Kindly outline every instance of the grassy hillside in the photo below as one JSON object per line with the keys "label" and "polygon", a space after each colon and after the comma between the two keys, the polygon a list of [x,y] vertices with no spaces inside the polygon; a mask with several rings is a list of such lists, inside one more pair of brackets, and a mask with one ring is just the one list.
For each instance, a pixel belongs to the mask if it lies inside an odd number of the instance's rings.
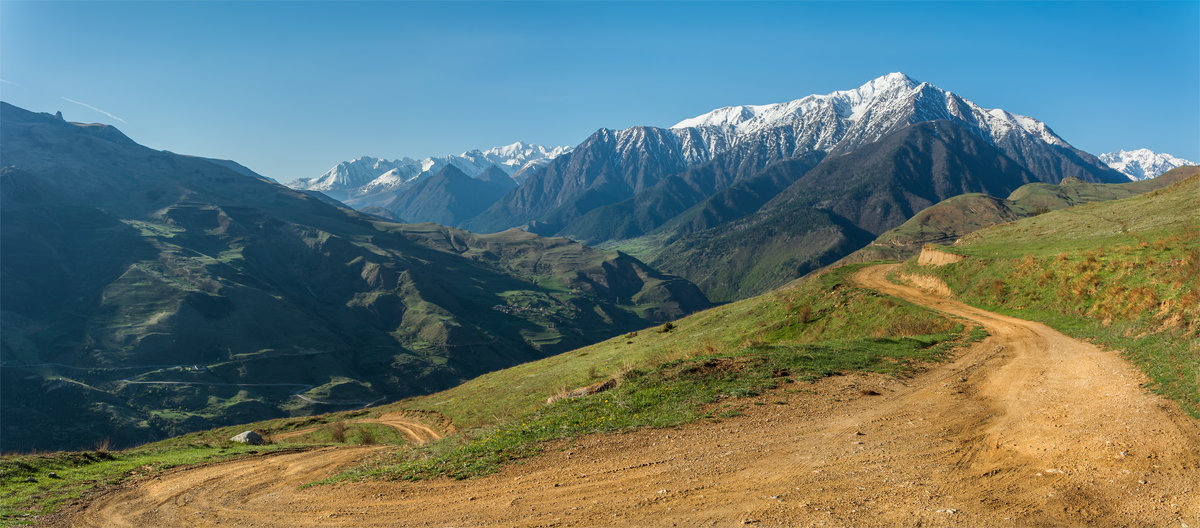
{"label": "grassy hillside", "polygon": [[1060,184],[1032,183],[1021,186],[1004,199],[978,193],[965,194],[948,199],[924,209],[902,224],[880,235],[875,241],[845,258],[842,262],[866,262],[884,259],[903,259],[916,255],[924,244],[952,244],[964,235],[986,227],[1082,204],[1131,197],[1171,185],[1199,172],[1200,167],[1181,167],[1154,179],[1118,184],[1091,183],[1074,178],[1065,179]]}
{"label": "grassy hillside", "polygon": [[[798,383],[840,373],[862,371],[904,375],[942,357],[953,348],[983,335],[932,311],[852,285],[848,276],[859,268],[850,265],[761,296],[703,311],[668,325],[652,327],[552,357],[487,374],[443,392],[358,411],[263,421],[193,433],[124,451],[11,456],[0,458],[0,483],[8,490],[0,514],[7,523],[31,518],[26,515],[44,513],[94,487],[128,478],[135,467],[139,473],[268,450],[337,443],[331,432],[340,421],[349,425],[343,437],[346,443],[364,443],[355,421],[403,411],[447,430],[434,411],[452,419],[458,433],[424,448],[399,447],[394,461],[349,473],[346,477],[422,478],[439,475],[464,477],[490,472],[505,461],[537,454],[543,441],[559,437],[735,416],[740,408],[753,402],[766,403],[760,395],[781,384]],[[569,389],[609,379],[621,379],[620,386],[598,395],[546,405],[547,398]],[[254,448],[229,443],[226,439],[248,428],[278,439],[274,445]],[[378,429],[370,434],[374,441],[403,444],[403,440]],[[56,471],[61,479],[46,479],[47,471]]]}
{"label": "grassy hillside", "polygon": [[960,262],[928,270],[909,265],[912,272],[933,274],[945,281],[956,296],[981,307],[1047,323],[1065,333],[1123,351],[1129,359],[1148,374],[1154,391],[1176,400],[1188,412],[1200,418],[1200,291],[1197,287],[1200,264],[1200,174],[1166,188],[1126,199],[1081,205],[974,232],[945,250],[968,257]]}
{"label": "grassy hillside", "polygon": [[[453,389],[401,404],[406,408],[435,411],[453,419],[466,433],[403,456],[394,463],[351,472],[348,477],[421,478],[444,475],[462,478],[489,472],[505,461],[535,455],[544,440],[647,426],[659,428],[697,419],[736,415],[737,398],[755,397],[776,386],[855,370],[905,375],[982,334],[934,312],[850,284],[849,275],[859,268],[850,265],[765,295],[701,312],[664,326],[630,334],[547,359],[488,374]],[[596,396],[545,404],[548,397],[607,379],[620,379],[620,386]],[[719,401],[735,401],[718,409],[713,404]]]}
{"label": "grassy hillside", "polygon": [[450,418],[461,427],[474,427],[527,411],[564,388],[574,388],[613,376],[628,368],[643,368],[694,355],[734,353],[756,343],[779,345],[857,339],[879,339],[949,332],[955,325],[935,313],[852,285],[847,276],[858,267],[845,267],[764,295],[703,311],[673,322],[669,333],[659,327],[639,331],[552,357],[484,375],[449,390],[413,399],[403,405],[407,408],[436,411]]}

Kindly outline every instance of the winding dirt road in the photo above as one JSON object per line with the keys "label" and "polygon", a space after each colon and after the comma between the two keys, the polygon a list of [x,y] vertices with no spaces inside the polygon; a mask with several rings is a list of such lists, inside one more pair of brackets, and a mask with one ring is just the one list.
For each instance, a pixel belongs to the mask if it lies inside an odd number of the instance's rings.
{"label": "winding dirt road", "polygon": [[1040,324],[994,314],[886,281],[886,265],[861,271],[855,278],[865,286],[983,324],[992,335],[952,361],[906,381],[873,375],[839,376],[778,391],[736,418],[669,429],[598,435],[552,445],[544,455],[481,479],[408,483],[376,482],[297,488],[381,451],[378,447],[333,448],[244,459],[173,472],[128,483],[51,522],[75,526],[793,526],[1200,526],[1200,426],[1172,404],[1141,389],[1144,377],[1115,354],[1069,338]]}

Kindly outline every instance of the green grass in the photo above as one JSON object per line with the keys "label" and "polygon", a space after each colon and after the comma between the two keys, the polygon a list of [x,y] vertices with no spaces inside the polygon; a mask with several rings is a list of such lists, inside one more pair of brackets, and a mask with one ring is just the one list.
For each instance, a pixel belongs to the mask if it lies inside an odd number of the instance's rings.
{"label": "green grass", "polygon": [[[711,404],[726,399],[758,396],[784,382],[808,381],[845,372],[860,371],[902,375],[914,371],[922,363],[942,359],[950,349],[985,336],[977,326],[967,331],[962,324],[926,309],[852,285],[850,276],[865,265],[852,265],[830,271],[769,294],[698,313],[668,325],[646,329],[554,357],[488,374],[444,392],[399,403],[402,407],[436,411],[453,419],[466,433],[400,455],[394,462],[354,469],[329,481],[362,478],[420,479],[442,476],[465,478],[492,472],[505,462],[538,454],[550,440],[643,427],[666,427],[701,419],[737,415],[740,410],[711,410]],[[622,380],[618,387],[600,394],[546,405],[547,397],[610,377]]]}
{"label": "green grass", "polygon": [[774,292],[700,312],[674,322],[672,332],[661,333],[649,328],[565,353],[480,376],[454,388],[404,402],[404,408],[434,411],[446,416],[463,429],[490,424],[522,414],[563,389],[577,387],[612,377],[629,368],[648,368],[688,356],[734,353],[757,341],[775,346],[862,337],[902,337],[949,332],[955,323],[931,311],[854,285],[849,277],[864,265],[851,265],[799,281]]}
{"label": "green grass", "polygon": [[[285,449],[289,446],[250,446],[229,442],[219,444],[199,444],[187,447],[158,447],[119,452],[94,451],[25,455],[7,455],[0,459],[0,485],[4,490],[0,503],[0,525],[9,526],[32,524],[38,516],[47,514],[95,489],[141,475],[151,474],[175,467]],[[50,472],[57,473],[57,478],[48,477]],[[34,478],[37,482],[26,482],[26,478]]]}
{"label": "green grass", "polygon": [[[395,409],[390,406],[372,409],[313,416],[275,419],[191,433],[130,449],[117,451],[108,450],[35,454],[7,454],[0,458],[0,486],[5,490],[0,502],[0,526],[31,524],[40,516],[52,513],[90,491],[132,478],[186,465],[215,462],[236,457],[292,449],[304,449],[340,443],[353,445],[374,444],[407,445],[410,441],[404,434],[389,426],[371,423],[354,423],[350,420],[375,417]],[[249,429],[264,432],[268,445],[251,446],[229,441],[230,437]],[[273,442],[273,435],[301,429],[312,429],[308,433]],[[344,423],[344,442],[338,442],[332,437],[336,422]],[[55,472],[59,478],[48,477],[49,472]],[[35,483],[24,482],[29,477],[36,479]]]}
{"label": "green grass", "polygon": [[948,351],[966,340],[982,339],[981,329],[965,337],[961,325],[944,334],[897,338],[869,338],[798,345],[751,344],[731,354],[708,355],[671,361],[647,371],[631,370],[623,374],[619,387],[596,395],[559,401],[493,427],[418,451],[416,455],[404,453],[398,463],[358,469],[331,479],[381,478],[414,480],[439,477],[468,478],[495,472],[503,463],[540,454],[547,441],[598,433],[624,431],[642,427],[669,427],[702,419],[719,419],[741,415],[738,409],[713,410],[711,404],[726,400],[756,397],[784,383],[815,379],[850,371],[902,374],[912,373],[921,363],[942,359]]}
{"label": "green grass", "polygon": [[961,300],[987,309],[1045,323],[1073,337],[1090,340],[1107,348],[1119,350],[1150,377],[1152,390],[1178,402],[1185,411],[1200,419],[1200,293],[1196,288],[1200,265],[1200,178],[1194,177],[1166,189],[1127,199],[1070,208],[980,231],[966,238],[959,246],[944,249],[970,257],[961,262],[926,271],[909,265],[909,271],[937,274]]}

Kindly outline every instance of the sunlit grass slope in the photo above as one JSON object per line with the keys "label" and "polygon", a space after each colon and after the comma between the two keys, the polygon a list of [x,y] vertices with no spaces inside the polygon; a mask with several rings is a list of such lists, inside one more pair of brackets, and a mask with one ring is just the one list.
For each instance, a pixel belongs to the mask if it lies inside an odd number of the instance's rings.
{"label": "sunlit grass slope", "polygon": [[[940,359],[950,350],[984,335],[936,313],[853,285],[849,277],[861,265],[842,267],[765,295],[698,313],[668,325],[637,332],[544,360],[485,375],[453,389],[402,403],[406,408],[438,411],[467,432],[400,456],[392,463],[360,468],[334,479],[372,477],[414,479],[444,476],[463,478],[489,473],[507,461],[537,455],[547,440],[644,427],[666,427],[697,420],[732,416],[712,404],[723,401],[757,397],[779,385],[855,371],[901,375],[913,372],[921,363]],[[608,379],[620,380],[617,387],[599,394],[547,403],[548,398],[569,389]]]}
{"label": "sunlit grass slope", "polygon": [[672,323],[670,332],[661,327],[651,328],[538,361],[483,375],[452,389],[408,401],[406,408],[436,411],[452,419],[461,428],[475,427],[530,410],[562,389],[578,387],[611,377],[631,368],[645,368],[692,356],[730,354],[760,345],[783,346],[826,341],[897,338],[946,333],[954,326],[950,321],[926,309],[852,285],[848,275],[862,266],[849,266],[807,279],[770,293],[693,314]]}
{"label": "sunlit grass slope", "polygon": [[1078,206],[978,231],[965,237],[958,245],[944,250],[968,256],[964,261],[931,270],[917,271],[939,275],[961,299],[985,308],[1044,322],[1070,335],[1120,350],[1149,375],[1154,390],[1175,400],[1192,415],[1200,417],[1200,267],[1200,176],[1193,176],[1170,187],[1126,199]]}

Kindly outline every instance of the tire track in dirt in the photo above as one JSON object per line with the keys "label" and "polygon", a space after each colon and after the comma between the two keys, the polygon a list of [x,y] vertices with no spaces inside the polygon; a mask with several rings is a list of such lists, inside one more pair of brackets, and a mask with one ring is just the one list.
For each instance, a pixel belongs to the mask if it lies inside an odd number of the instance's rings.
{"label": "tire track in dirt", "polygon": [[863,269],[855,278],[865,286],[983,324],[992,336],[948,362],[910,379],[858,374],[827,378],[812,384],[793,384],[762,399],[766,405],[747,405],[744,417],[664,429],[597,435],[550,444],[542,456],[469,481],[369,482],[298,488],[362,459],[383,454],[380,447],[345,447],[236,460],[169,473],[124,485],[53,521],[70,526],[736,526],[1165,526],[1200,525],[1200,427],[1174,404],[1143,391],[1144,376],[1113,353],[1076,341],[1040,324],[995,314],[886,281],[887,265]]}

